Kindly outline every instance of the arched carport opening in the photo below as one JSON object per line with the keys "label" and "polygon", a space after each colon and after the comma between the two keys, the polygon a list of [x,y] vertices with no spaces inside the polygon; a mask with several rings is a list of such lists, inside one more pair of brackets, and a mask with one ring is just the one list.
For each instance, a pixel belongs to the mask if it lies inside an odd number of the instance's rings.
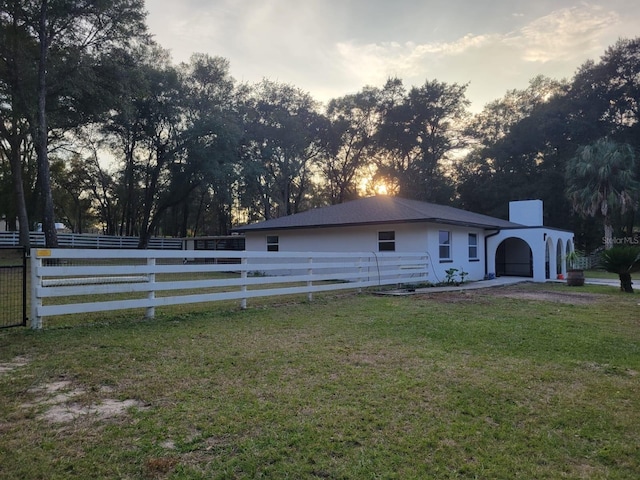
{"label": "arched carport opening", "polygon": [[565,254],[564,255],[563,248],[563,241],[559,238],[556,243],[556,275],[562,275],[563,273],[563,258]]}
{"label": "arched carport opening", "polygon": [[510,276],[533,277],[533,255],[529,244],[520,238],[511,237],[502,241],[496,250],[495,265],[496,276]]}
{"label": "arched carport opening", "polygon": [[574,246],[572,241],[571,240],[567,240],[566,244],[565,263],[565,269],[568,270],[571,268],[570,262],[568,257],[574,250]]}
{"label": "arched carport opening", "polygon": [[[519,276],[530,277],[537,282],[547,281],[556,272],[561,270],[562,274],[566,273],[565,260],[567,253],[573,249],[573,234],[569,232],[541,227],[524,227],[522,228],[506,229],[498,231],[485,237],[486,254],[486,270],[487,274]],[[558,254],[562,261],[558,263]],[[557,240],[563,241],[560,245]],[[495,267],[495,272],[490,270]],[[561,269],[557,265],[561,263]]]}
{"label": "arched carport opening", "polygon": [[565,245],[562,239],[560,238],[555,239],[550,236],[547,236],[545,244],[545,280],[564,278],[562,277],[566,272],[565,263],[563,260],[566,256],[565,250]]}

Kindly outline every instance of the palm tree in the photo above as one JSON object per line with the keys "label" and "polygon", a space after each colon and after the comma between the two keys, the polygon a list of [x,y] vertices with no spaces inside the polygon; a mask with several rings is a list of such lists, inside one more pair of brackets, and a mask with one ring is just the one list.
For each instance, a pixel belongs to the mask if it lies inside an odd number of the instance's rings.
{"label": "palm tree", "polygon": [[640,248],[635,246],[616,246],[604,251],[601,255],[601,266],[608,272],[618,274],[620,281],[620,287],[623,292],[633,293],[631,274],[640,270]]}
{"label": "palm tree", "polygon": [[574,211],[585,217],[593,217],[600,216],[604,224],[604,242],[607,249],[613,246],[613,236],[612,215],[615,211],[623,214],[628,210],[636,210],[638,198],[640,191],[640,184],[635,177],[635,154],[631,146],[627,144],[621,144],[603,137],[590,145],[579,147],[574,157],[568,161],[566,170],[567,196],[571,200]]}

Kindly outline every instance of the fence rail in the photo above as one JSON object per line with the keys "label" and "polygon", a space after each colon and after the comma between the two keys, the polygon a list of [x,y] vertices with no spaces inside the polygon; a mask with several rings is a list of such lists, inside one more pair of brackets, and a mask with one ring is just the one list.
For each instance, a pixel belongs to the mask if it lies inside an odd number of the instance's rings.
{"label": "fence rail", "polygon": [[[64,248],[118,249],[133,249],[137,248],[139,239],[137,237],[117,236],[85,234],[62,233],[58,233],[58,246]],[[183,240],[178,238],[151,237],[148,248],[159,249],[181,250],[183,247]],[[0,247],[14,247],[19,245],[19,232],[0,232]],[[30,232],[30,242],[32,247],[45,247],[45,238],[44,233],[38,232]]]}
{"label": "fence rail", "polygon": [[428,259],[426,253],[359,252],[355,253],[328,252],[175,251],[165,250],[131,250],[31,249],[31,328],[42,329],[43,319],[50,316],[136,308],[145,309],[147,317],[154,317],[156,307],[227,300],[240,300],[240,307],[246,308],[248,298],[295,294],[306,294],[310,301],[314,292],[348,289],[359,289],[376,286],[419,283],[428,280]]}

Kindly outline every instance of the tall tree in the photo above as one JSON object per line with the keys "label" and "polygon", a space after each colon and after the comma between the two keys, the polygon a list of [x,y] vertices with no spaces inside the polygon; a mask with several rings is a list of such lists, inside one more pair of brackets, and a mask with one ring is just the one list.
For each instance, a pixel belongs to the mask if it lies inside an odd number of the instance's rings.
{"label": "tall tree", "polygon": [[180,128],[180,82],[176,71],[171,66],[160,69],[151,68],[149,71],[150,93],[139,105],[141,109],[140,119],[142,123],[142,148],[138,155],[141,162],[142,196],[142,215],[140,222],[139,248],[147,248],[151,236],[162,214],[166,209],[180,201],[181,197],[188,193],[189,185],[181,185],[182,190],[169,189],[168,185],[175,181],[174,176],[180,175],[184,161],[178,156]]}
{"label": "tall tree", "polygon": [[50,168],[48,156],[50,127],[49,121],[52,108],[47,102],[53,97],[58,107],[71,112],[77,109],[72,95],[61,96],[64,83],[73,83],[88,57],[94,58],[142,36],[145,31],[144,19],[145,15],[143,0],[108,0],[104,1],[74,0],[3,0],[0,6],[2,17],[11,19],[25,35],[26,41],[34,43],[37,48],[35,90],[23,93],[23,103],[30,106],[26,111],[37,154],[38,164],[38,175],[43,203],[43,228],[48,246],[57,246],[53,202],[50,179]]}
{"label": "tall tree", "polygon": [[[129,87],[121,92],[121,101],[106,125],[114,150],[122,160],[118,193],[121,216],[121,231],[128,235],[139,234],[139,248],[146,248],[151,235],[160,233],[185,236],[194,229],[189,226],[191,209],[212,192],[218,203],[221,221],[220,231],[225,234],[231,227],[231,211],[235,166],[232,160],[237,159],[237,139],[240,135],[232,107],[234,83],[228,72],[228,62],[221,58],[195,54],[189,63],[176,67],[172,65],[168,52],[156,46],[138,51],[134,65],[126,74]],[[195,206],[195,214],[201,211]]]}
{"label": "tall tree", "polygon": [[327,108],[327,117],[331,123],[330,132],[330,138],[326,152],[320,157],[319,164],[325,184],[323,188],[330,204],[336,204],[357,198],[358,194],[359,182],[363,177],[370,161],[373,157],[374,143],[374,136],[379,126],[381,94],[381,90],[373,87],[366,87],[360,92],[330,101]]}
{"label": "tall tree", "polygon": [[106,235],[116,235],[119,216],[118,213],[118,200],[116,180],[112,174],[100,160],[101,153],[100,150],[104,147],[100,141],[97,142],[90,138],[85,138],[85,146],[88,147],[89,153],[85,155],[82,162],[86,175],[89,181],[85,187],[91,201],[91,204],[96,213],[96,222],[102,226],[102,233]]}
{"label": "tall tree", "polygon": [[29,108],[35,108],[27,100],[29,93],[35,91],[35,68],[38,52],[37,45],[24,23],[21,13],[22,6],[19,0],[2,0],[0,6],[0,148],[10,167],[7,171],[7,179],[11,177],[12,195],[7,197],[7,201],[3,202],[6,208],[2,212],[12,224],[17,216],[19,227],[20,245],[29,248],[29,238],[30,224],[27,194],[31,189],[26,187],[31,182],[25,177],[31,158],[33,143],[27,118],[29,118]]}
{"label": "tall tree", "polygon": [[602,138],[590,145],[580,147],[573,158],[568,162],[566,171],[567,187],[567,195],[571,201],[575,211],[584,217],[601,217],[604,227],[604,235],[603,239],[605,248],[611,248],[613,244],[613,228],[612,219],[617,212],[624,214],[626,210],[637,211],[640,192],[640,183],[635,177],[635,165],[636,159],[633,149],[627,144],[620,144],[606,138]]}
{"label": "tall tree", "polygon": [[470,153],[457,166],[457,188],[460,206],[475,211],[499,217],[506,217],[508,202],[512,200],[543,197],[544,202],[551,205],[553,192],[559,190],[561,196],[564,189],[563,180],[564,167],[557,174],[552,158],[557,157],[559,139],[567,129],[557,122],[566,116],[561,114],[565,109],[562,100],[568,85],[539,75],[531,80],[528,87],[523,90],[510,90],[500,99],[491,102],[469,122],[465,132],[469,140]]}
{"label": "tall tree", "polygon": [[119,235],[139,235],[139,246],[145,249],[153,231],[160,220],[159,216],[175,199],[169,200],[164,196],[171,180],[173,164],[183,161],[177,156],[181,126],[181,86],[177,70],[171,63],[169,53],[156,45],[146,45],[134,52],[128,60],[132,68],[122,73],[125,77],[119,100],[105,126],[105,131],[110,137],[113,151],[122,161],[117,195],[120,205]]}
{"label": "tall tree", "polygon": [[[598,61],[588,61],[579,69],[572,83],[570,94],[572,105],[572,111],[569,117],[577,132],[572,135],[582,145],[590,143],[594,138],[607,137],[618,142],[631,145],[636,152],[640,151],[640,36],[632,39],[621,39],[607,49]],[[634,222],[640,221],[635,215],[628,214],[624,220],[626,231],[631,232],[634,227]],[[640,179],[640,162],[636,162],[637,170],[636,177]]]}
{"label": "tall tree", "polygon": [[326,120],[318,111],[318,105],[309,94],[293,86],[265,80],[253,88],[243,104],[245,135],[242,147],[243,205],[251,210],[259,209],[261,217],[267,219],[296,213],[304,208],[304,202],[312,187],[313,163],[322,151],[322,134],[326,129]]}
{"label": "tall tree", "polygon": [[622,39],[607,49],[598,62],[591,60],[584,63],[575,75],[570,93],[573,104],[572,121],[576,122],[586,132],[582,139],[599,138],[605,136],[630,144],[636,148],[640,148],[640,37],[632,39]]}
{"label": "tall tree", "polygon": [[89,170],[86,165],[86,160],[75,154],[69,159],[55,158],[51,155],[51,170],[52,194],[56,207],[57,219],[74,233],[86,233],[95,223],[95,215],[92,207],[91,190],[92,180],[89,176]]}
{"label": "tall tree", "polygon": [[491,147],[509,134],[515,125],[524,119],[532,115],[539,106],[547,103],[568,88],[567,82],[560,81],[540,75],[530,80],[527,88],[510,90],[501,98],[488,103],[482,110],[472,118],[467,127],[465,133],[472,141],[471,146],[483,148]]}
{"label": "tall tree", "polygon": [[[185,236],[190,232],[198,232],[198,226],[209,234],[228,234],[232,227],[232,212],[238,189],[238,151],[242,130],[238,113],[236,108],[235,83],[229,72],[229,63],[226,59],[202,54],[194,54],[188,63],[183,63],[180,67],[184,98],[184,126],[182,145],[190,167],[184,173],[190,173],[190,180],[196,187],[193,195],[186,198],[174,210],[182,210],[182,224],[179,229],[181,236]],[[211,222],[204,227],[202,219],[207,214]]]}
{"label": "tall tree", "polygon": [[122,52],[122,64],[129,68],[122,68],[119,81],[114,85],[117,99],[110,115],[101,125],[106,138],[105,142],[119,161],[118,170],[115,174],[115,185],[113,191],[114,202],[117,206],[113,213],[119,216],[114,222],[114,232],[119,235],[134,236],[139,234],[140,206],[142,202],[142,169],[139,164],[138,151],[144,139],[144,122],[141,117],[144,110],[142,104],[152,96],[150,81],[148,77],[154,65],[158,68],[165,68],[169,61],[168,54],[154,44],[141,46],[130,52]]}
{"label": "tall tree", "polygon": [[385,109],[380,130],[378,134],[378,144],[380,148],[379,169],[382,173],[397,180],[400,186],[400,194],[407,197],[430,201],[449,201],[452,195],[451,180],[446,176],[452,152],[462,149],[465,145],[462,133],[463,122],[466,118],[469,101],[465,98],[466,85],[450,84],[433,80],[419,87],[414,87],[406,94],[401,102]]}

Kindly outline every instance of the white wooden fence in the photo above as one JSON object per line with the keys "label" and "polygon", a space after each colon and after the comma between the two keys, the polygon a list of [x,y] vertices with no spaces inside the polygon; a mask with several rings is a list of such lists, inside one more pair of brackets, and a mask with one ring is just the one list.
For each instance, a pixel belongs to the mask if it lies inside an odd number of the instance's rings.
{"label": "white wooden fence", "polygon": [[[101,249],[124,248],[137,248],[139,239],[136,237],[67,233],[58,233],[58,245],[62,248],[90,248]],[[183,239],[177,238],[151,237],[149,243],[150,248],[157,249],[164,249],[181,250],[183,247]],[[19,232],[0,232],[0,246],[19,246]],[[40,232],[30,232],[30,242],[33,247],[43,247],[46,245],[44,233]]]}
{"label": "white wooden fence", "polygon": [[42,329],[44,318],[50,316],[137,308],[146,309],[146,317],[154,317],[156,307],[223,300],[240,300],[240,307],[246,308],[247,298],[304,293],[311,301],[313,292],[426,282],[428,273],[427,253],[362,252],[358,253],[308,252],[193,251],[139,250],[38,249],[31,249],[31,328]]}

